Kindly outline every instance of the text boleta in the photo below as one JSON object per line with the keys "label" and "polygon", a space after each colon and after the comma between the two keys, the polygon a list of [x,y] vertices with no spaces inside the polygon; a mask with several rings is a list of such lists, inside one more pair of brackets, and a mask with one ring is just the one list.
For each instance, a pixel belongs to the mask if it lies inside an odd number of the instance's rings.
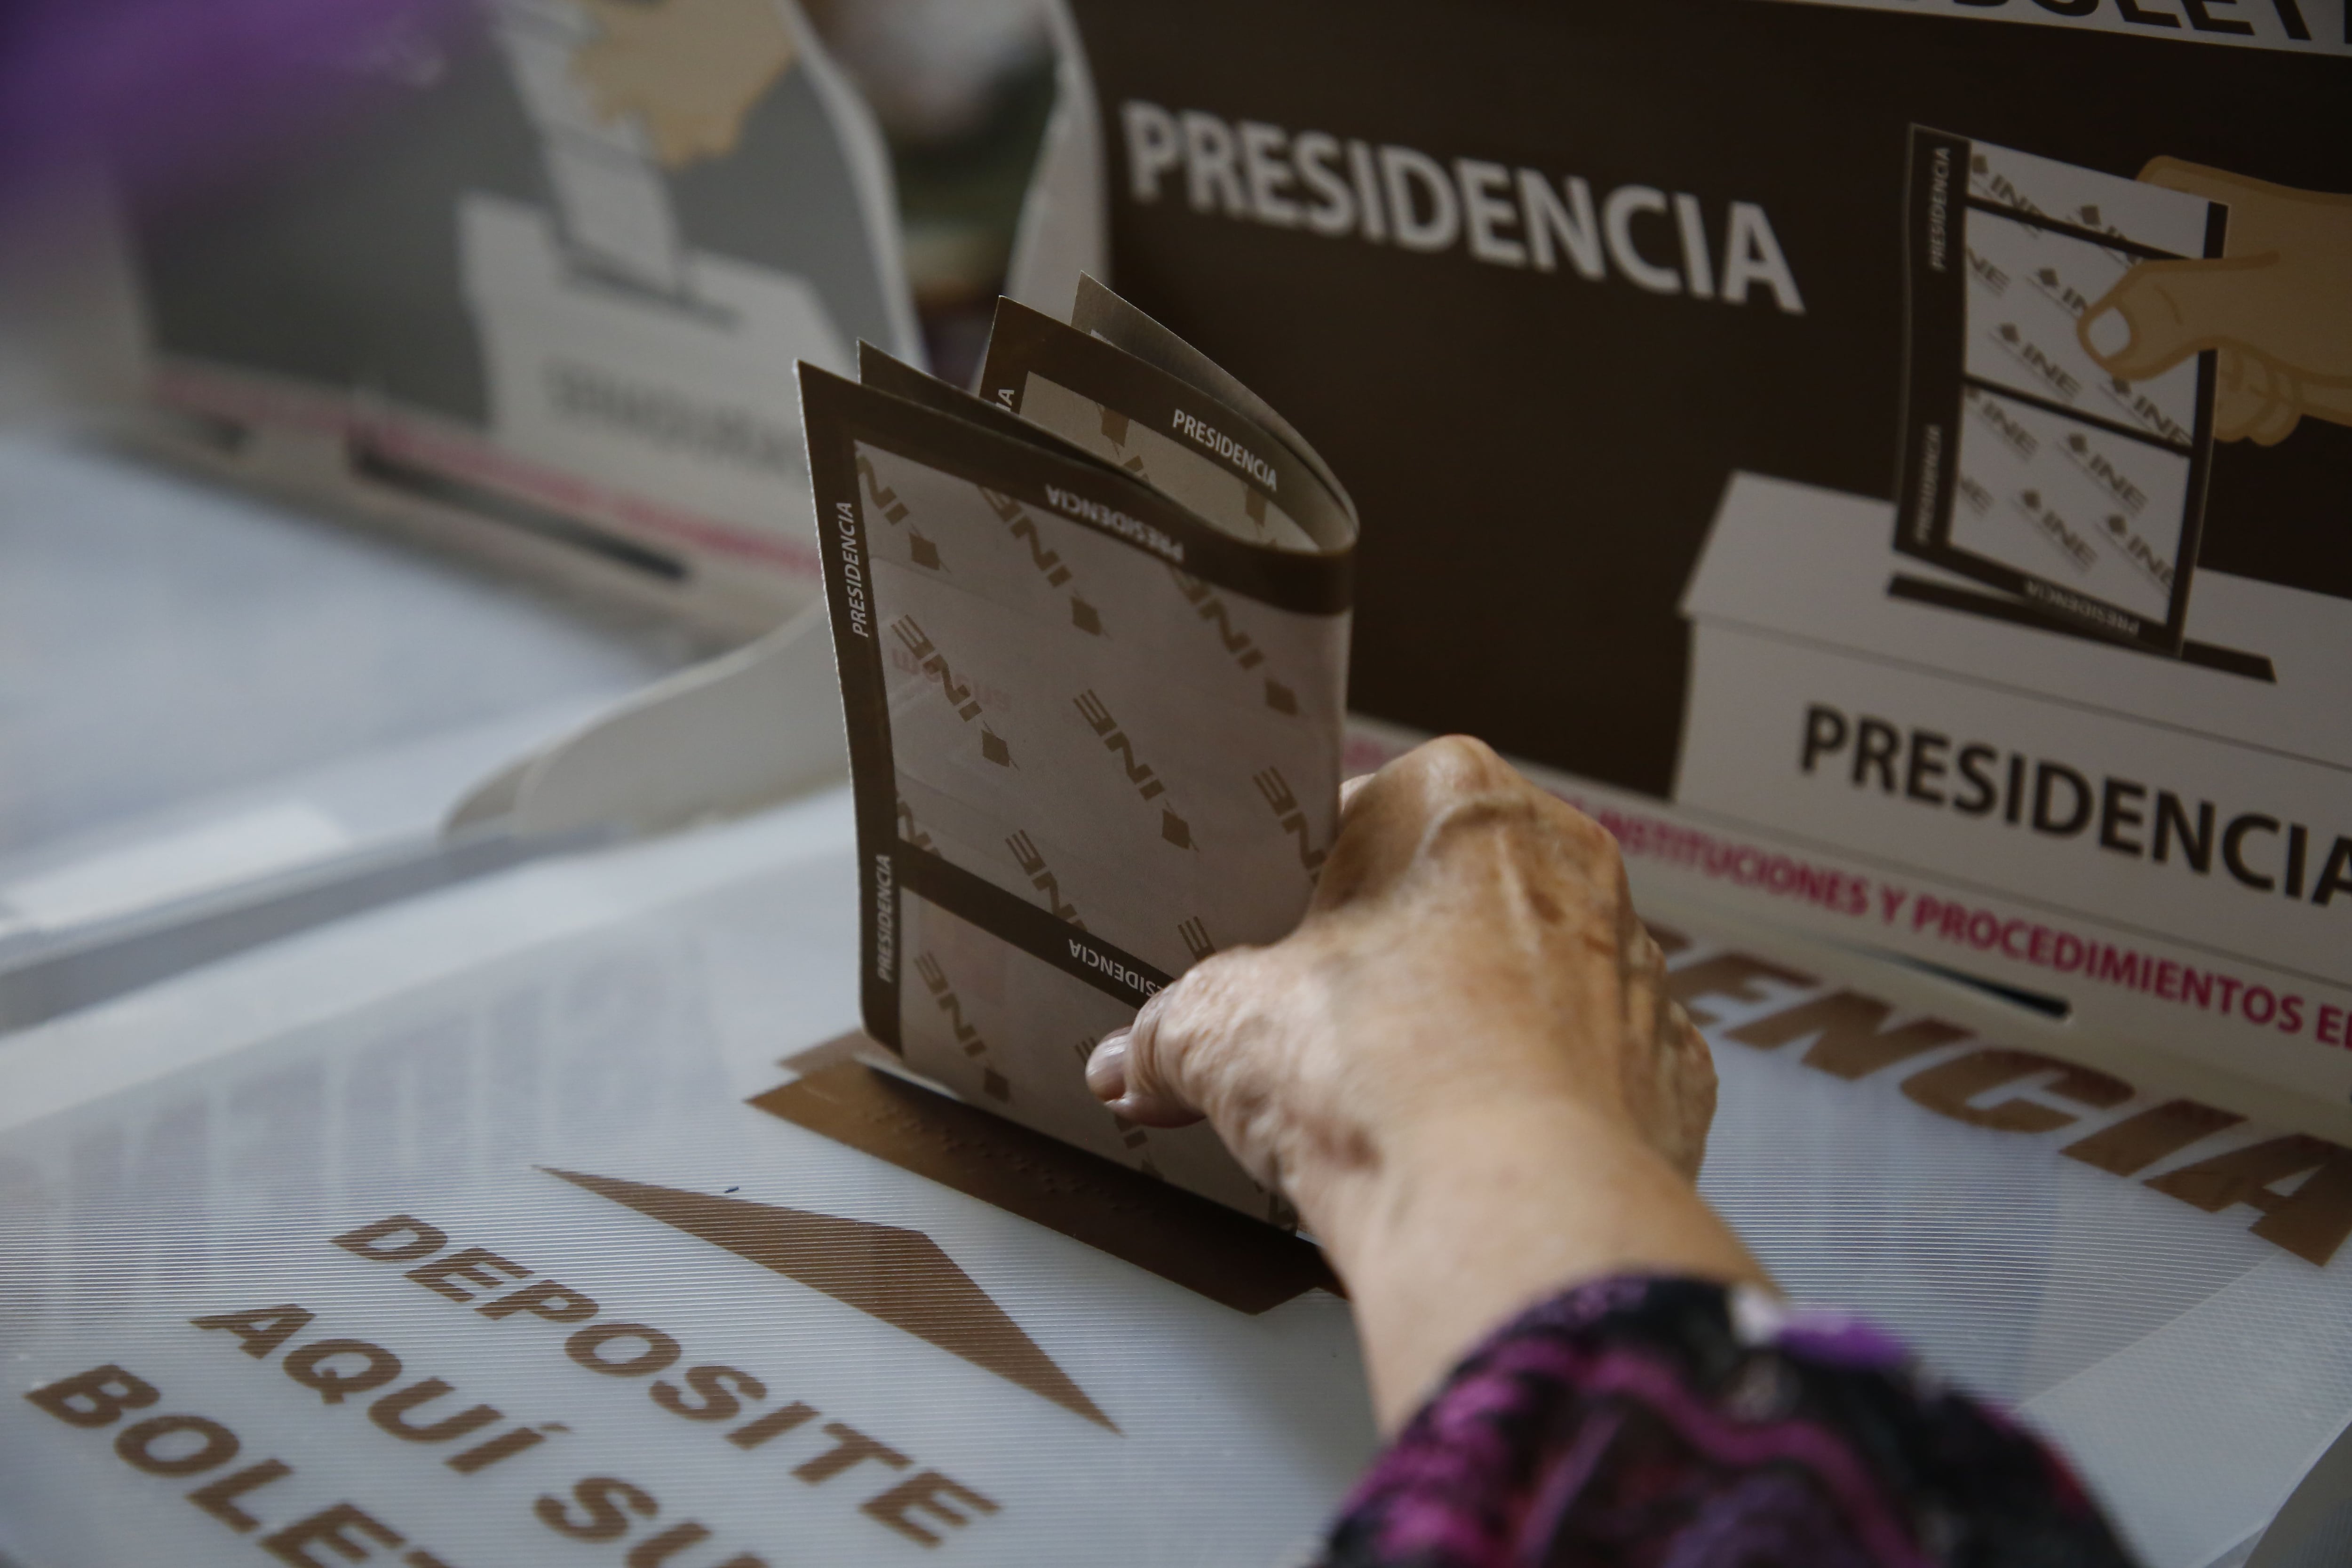
{"label": "text boleta", "polygon": [[[142,1416],[117,1430],[113,1448],[119,1458],[146,1476],[174,1480],[202,1479],[185,1496],[190,1504],[232,1531],[246,1535],[265,1528],[264,1515],[296,1472],[295,1467],[276,1457],[230,1468],[247,1445],[222,1422],[189,1411]],[[398,1562],[409,1568],[452,1568],[446,1561],[374,1512],[347,1500],[308,1510],[261,1536],[257,1544],[281,1563],[321,1568],[332,1563]],[[114,1429],[126,1416],[159,1405],[163,1396],[154,1383],[110,1362],[34,1388],[25,1399],[68,1426],[89,1430]]]}

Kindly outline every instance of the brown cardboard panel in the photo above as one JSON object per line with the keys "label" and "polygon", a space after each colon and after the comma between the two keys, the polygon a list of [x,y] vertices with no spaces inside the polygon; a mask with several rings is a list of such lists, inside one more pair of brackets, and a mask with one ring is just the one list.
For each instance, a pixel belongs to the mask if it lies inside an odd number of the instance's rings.
{"label": "brown cardboard panel", "polygon": [[874,1046],[855,1032],[803,1052],[786,1063],[805,1076],[751,1099],[751,1105],[1033,1221],[1244,1313],[1258,1314],[1316,1288],[1344,1293],[1317,1247],[1219,1205],[856,1062],[853,1053]]}
{"label": "brown cardboard panel", "polygon": [[546,1167],[549,1173],[695,1236],[877,1317],[1114,1431],[1118,1429],[1087,1394],[928,1236],[903,1227]]}

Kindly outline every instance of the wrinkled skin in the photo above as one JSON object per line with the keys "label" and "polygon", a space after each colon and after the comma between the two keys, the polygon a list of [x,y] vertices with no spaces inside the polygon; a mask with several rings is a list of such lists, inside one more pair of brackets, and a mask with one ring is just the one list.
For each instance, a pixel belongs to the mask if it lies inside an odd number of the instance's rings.
{"label": "wrinkled skin", "polygon": [[1716,1100],[1713,1061],[1679,1005],[1664,997],[1661,952],[1635,916],[1615,842],[1591,819],[1532,785],[1476,741],[1449,737],[1349,785],[1339,837],[1306,921],[1283,942],[1214,955],[1143,1008],[1120,1050],[1093,1064],[1092,1079],[1107,1088],[1114,1062],[1124,1067],[1115,1110],[1145,1125],[1175,1126],[1207,1115],[1257,1180],[1277,1188],[1302,1169],[1379,1158],[1381,1129],[1439,1108],[1546,1092],[1580,1100],[1633,1128],[1685,1178],[1696,1177]]}
{"label": "wrinkled skin", "polygon": [[1731,1280],[1763,1277],[1693,1188],[1715,1105],[1716,1078],[1707,1047],[1663,989],[1660,951],[1635,916],[1616,845],[1597,824],[1526,781],[1481,742],[1458,737],[1433,742],[1345,790],[1339,832],[1307,916],[1282,942],[1215,954],[1144,1006],[1131,1028],[1107,1038],[1088,1065],[1088,1083],[1117,1111],[1146,1125],[1178,1126],[1205,1115],[1255,1178],[1289,1194],[1351,1288],[1381,1415],[1391,1421],[1486,1327],[1544,1291],[1620,1268],[1666,1269]]}

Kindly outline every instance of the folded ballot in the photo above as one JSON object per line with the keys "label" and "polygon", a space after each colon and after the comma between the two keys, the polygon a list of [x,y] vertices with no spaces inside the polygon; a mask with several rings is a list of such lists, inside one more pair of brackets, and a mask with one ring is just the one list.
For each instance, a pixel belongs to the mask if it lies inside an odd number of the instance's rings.
{"label": "folded ballot", "polygon": [[1911,331],[1897,549],[1999,589],[2062,626],[2169,655],[2181,652],[2214,437],[2217,351],[2210,347],[2139,383],[2112,374],[2094,356],[2103,302],[2142,264],[2215,259],[2223,254],[2228,208],[2197,195],[1914,125],[1911,131],[1907,292]]}
{"label": "folded ballot", "polygon": [[1007,301],[1000,303],[976,397],[865,347],[856,383],[802,364],[801,386],[856,802],[861,872],[862,1010],[866,1029],[904,1070],[1040,1131],[1279,1224],[1287,1205],[1246,1176],[1204,1125],[1171,1133],[1122,1122],[1087,1090],[1082,1069],[1093,1045],[1184,970],[1227,945],[1279,939],[1304,913],[1336,827],[1357,515],[1337,479],[1277,414],[1196,351],[1088,279],[1068,325]]}

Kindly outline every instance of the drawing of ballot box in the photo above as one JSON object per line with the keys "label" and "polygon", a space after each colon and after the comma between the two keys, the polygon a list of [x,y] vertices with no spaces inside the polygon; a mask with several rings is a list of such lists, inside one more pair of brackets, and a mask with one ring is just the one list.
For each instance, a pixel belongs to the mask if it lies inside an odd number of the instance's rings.
{"label": "drawing of ballot box", "polygon": [[478,192],[461,199],[457,222],[466,293],[486,343],[493,436],[511,453],[722,526],[813,542],[808,484],[792,366],[802,359],[846,374],[849,348],[824,301],[805,279],[690,248],[673,209],[667,177],[635,117],[607,117],[594,110],[573,73],[576,52],[597,35],[589,16],[568,0],[505,0],[496,12],[499,47],[537,136],[552,205],[546,209]]}
{"label": "drawing of ballot box", "polygon": [[680,262],[681,293],[668,297],[575,262],[542,212],[478,193],[466,198],[458,216],[467,291],[485,342],[493,437],[513,454],[738,530],[814,543],[809,487],[792,372],[798,359],[845,371],[848,353],[824,305],[804,280],[709,256],[687,254]]}
{"label": "drawing of ballot box", "polygon": [[[2352,622],[2340,599],[2209,569],[2201,573],[2180,655],[2130,647],[1896,552],[1891,503],[1738,472],[1731,477],[1682,603],[1693,651],[1673,803],[1695,826],[1840,867],[1876,891],[1832,909],[1790,889],[1706,889],[1756,910],[2052,999],[2080,1024],[2338,1102],[2352,1089],[2352,1059],[2323,1025],[2352,1001],[2345,938],[2352,895],[2334,884],[2352,865],[2352,711],[2341,700],[2343,669],[2352,667]],[[1935,900],[1934,920],[1915,901],[1882,908],[1878,894]]]}

